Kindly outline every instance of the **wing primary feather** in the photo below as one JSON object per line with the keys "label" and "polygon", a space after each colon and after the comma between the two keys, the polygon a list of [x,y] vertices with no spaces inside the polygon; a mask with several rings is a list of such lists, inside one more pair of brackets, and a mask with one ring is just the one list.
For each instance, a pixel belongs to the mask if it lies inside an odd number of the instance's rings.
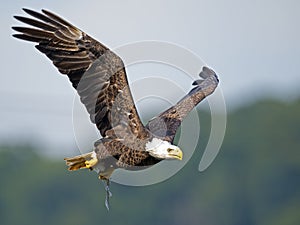
{"label": "wing primary feather", "polygon": [[43,39],[49,40],[54,37],[53,33],[50,33],[52,32],[37,29],[24,27],[16,27],[16,26],[11,28],[14,30],[30,36]]}
{"label": "wing primary feather", "polygon": [[205,79],[215,74],[215,72],[207,67],[205,65],[199,75],[201,77]]}
{"label": "wing primary feather", "polygon": [[26,40],[24,41],[38,42],[42,39],[34,37],[28,35],[22,34],[13,34],[12,36],[19,39]]}
{"label": "wing primary feather", "polygon": [[59,23],[44,15],[38,12],[25,8],[22,9],[28,14],[34,17],[43,21],[51,24],[57,27],[61,27],[62,25]]}
{"label": "wing primary feather", "polygon": [[70,23],[58,16],[51,12],[44,9],[42,9],[42,12],[54,20],[67,27],[73,32],[74,32],[74,35],[82,37],[81,36],[81,31],[74,26]]}
{"label": "wing primary feather", "polygon": [[43,9],[42,8],[42,12],[54,20],[68,27],[72,28],[76,30],[78,30],[77,28],[70,23],[60,17],[53,13],[47,10]]}
{"label": "wing primary feather", "polygon": [[197,80],[196,80],[191,84],[194,85],[199,85],[205,80],[199,79]]}
{"label": "wing primary feather", "polygon": [[29,25],[39,28],[49,31],[53,31],[57,30],[56,28],[52,26],[36,20],[29,18],[21,16],[14,16],[14,18]]}

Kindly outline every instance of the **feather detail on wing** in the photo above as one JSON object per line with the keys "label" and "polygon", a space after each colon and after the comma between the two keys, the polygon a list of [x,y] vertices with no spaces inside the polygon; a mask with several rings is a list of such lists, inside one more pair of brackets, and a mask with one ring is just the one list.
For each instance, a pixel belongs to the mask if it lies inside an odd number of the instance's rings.
{"label": "feather detail on wing", "polygon": [[62,74],[66,74],[74,87],[77,91],[90,116],[92,122],[96,124],[102,136],[115,136],[114,127],[121,127],[128,132],[137,136],[145,135],[145,130],[141,122],[134,104],[128,84],[125,70],[123,62],[120,57],[111,51],[106,47],[68,22],[51,12],[42,9],[42,13],[27,9],[23,10],[34,18],[29,18],[21,16],[15,16],[16,19],[33,27],[13,27],[13,29],[19,33],[13,35],[14,37],[28,41],[37,42],[36,48],[43,53],[49,58]]}
{"label": "feather detail on wing", "polygon": [[172,142],[175,136],[177,130],[181,124],[183,120],[192,109],[199,103],[209,95],[213,93],[217,86],[219,81],[217,76],[213,70],[208,68],[204,66],[202,70],[199,75],[202,79],[194,81],[193,85],[197,85],[192,90],[175,105],[171,107],[162,113],[158,116],[149,121],[146,127],[154,135],[159,137],[164,140]]}

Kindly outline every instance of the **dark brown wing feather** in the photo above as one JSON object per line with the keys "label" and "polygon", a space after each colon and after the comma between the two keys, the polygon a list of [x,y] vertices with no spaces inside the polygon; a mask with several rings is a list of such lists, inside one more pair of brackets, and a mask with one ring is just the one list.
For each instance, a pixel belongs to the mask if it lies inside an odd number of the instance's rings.
{"label": "dark brown wing feather", "polygon": [[196,85],[188,94],[175,105],[170,108],[158,116],[149,121],[146,127],[152,133],[162,139],[172,142],[175,136],[177,130],[181,124],[183,120],[192,109],[206,97],[214,92],[214,91],[217,86],[219,81],[214,71],[204,66],[199,75],[203,79],[194,81],[193,85]]}
{"label": "dark brown wing feather", "polygon": [[145,135],[145,130],[140,120],[130,92],[123,63],[119,56],[118,56],[102,44],[92,38],[68,22],[48,11],[44,10],[40,13],[27,9],[23,10],[28,14],[35,18],[34,19],[21,16],[14,16],[18,20],[33,27],[13,27],[14,30],[20,32],[12,36],[28,41],[37,42],[36,48],[43,53],[49,58],[62,74],[66,74],[69,78],[73,86],[77,91],[82,102],[85,106],[90,115],[91,121],[96,124],[102,136],[114,136],[117,134],[111,129],[117,126],[121,127],[137,136]]}

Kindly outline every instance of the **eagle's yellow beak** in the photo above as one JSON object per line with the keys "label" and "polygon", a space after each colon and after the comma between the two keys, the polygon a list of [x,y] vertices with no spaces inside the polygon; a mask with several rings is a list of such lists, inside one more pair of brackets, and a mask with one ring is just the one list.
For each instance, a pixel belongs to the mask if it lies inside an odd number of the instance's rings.
{"label": "eagle's yellow beak", "polygon": [[175,159],[182,160],[183,156],[183,152],[179,149],[181,148],[176,147],[175,149],[169,148],[168,150],[168,154],[170,157],[171,158]]}

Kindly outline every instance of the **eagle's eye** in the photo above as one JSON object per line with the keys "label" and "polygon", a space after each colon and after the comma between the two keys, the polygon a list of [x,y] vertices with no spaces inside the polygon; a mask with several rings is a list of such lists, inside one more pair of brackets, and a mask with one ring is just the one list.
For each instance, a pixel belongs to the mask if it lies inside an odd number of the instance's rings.
{"label": "eagle's eye", "polygon": [[168,148],[167,151],[169,153],[174,149]]}

